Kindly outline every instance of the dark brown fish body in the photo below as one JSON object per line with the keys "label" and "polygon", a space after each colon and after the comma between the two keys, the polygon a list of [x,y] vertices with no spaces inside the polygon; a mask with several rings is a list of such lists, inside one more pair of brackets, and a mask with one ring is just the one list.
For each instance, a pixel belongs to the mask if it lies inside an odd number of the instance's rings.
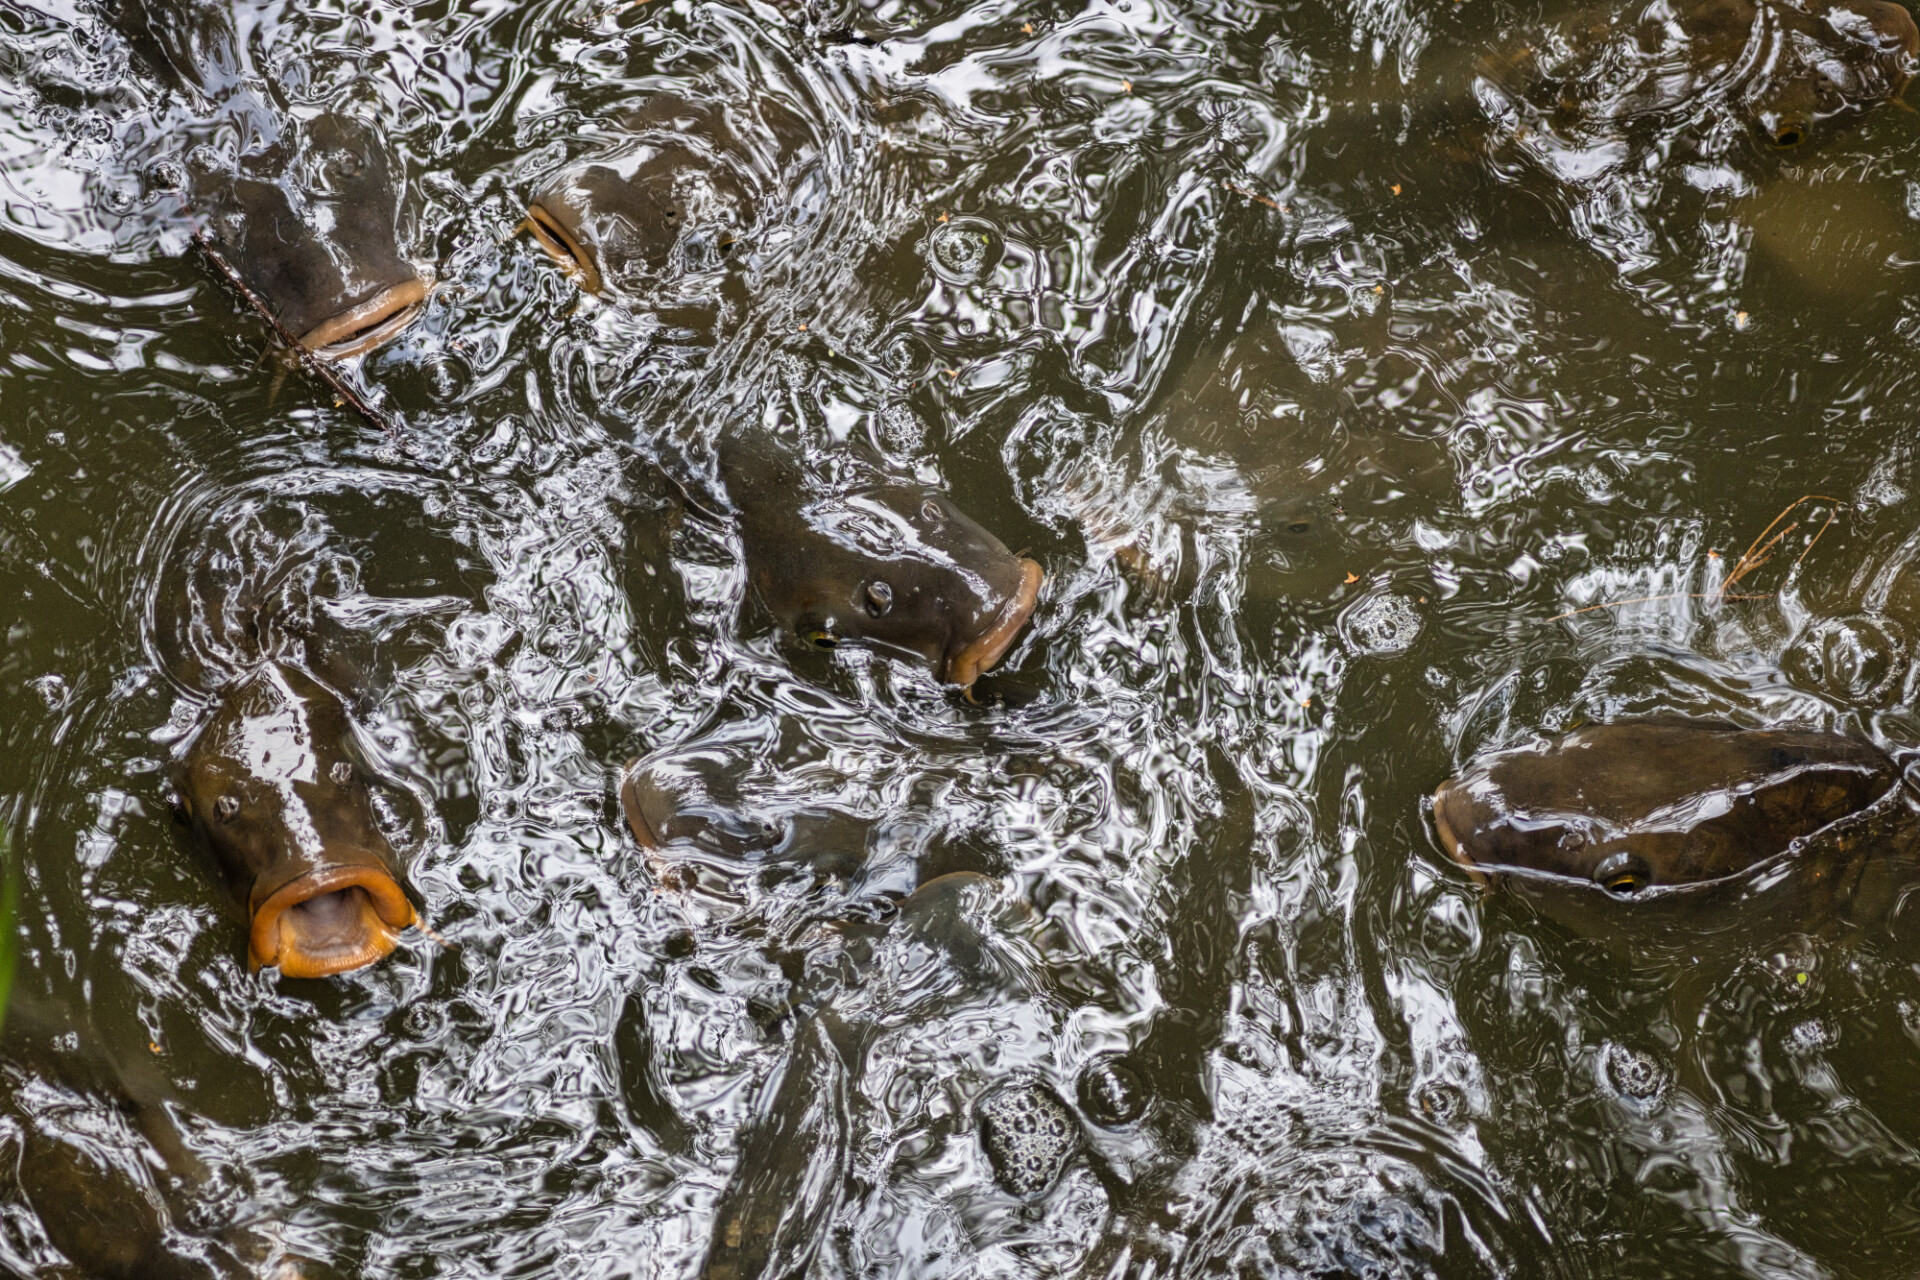
{"label": "dark brown fish body", "polygon": [[[730,436],[720,442],[719,462],[726,497],[739,522],[750,586],[780,625],[819,648],[853,641],[924,661],[944,683],[968,687],[1003,656],[1032,613],[1043,574],[1037,562],[1012,555],[1004,544],[932,487],[878,477],[868,484],[809,493],[809,476],[782,448],[763,438]],[[584,289],[598,293],[611,281],[656,275],[695,244],[719,246],[747,221],[747,183],[678,120],[678,100],[662,95],[650,103],[641,142],[622,154],[619,169],[601,161],[564,172],[533,199],[528,212],[532,232]]]}
{"label": "dark brown fish body", "polygon": [[1717,928],[1727,920],[1729,904],[1783,923],[1872,911],[1862,892],[1883,904],[1890,876],[1904,875],[1920,848],[1920,819],[1892,761],[1875,747],[1840,735],[1806,730],[1750,730],[1708,721],[1648,720],[1594,726],[1546,744],[1483,756],[1434,793],[1434,823],[1450,857],[1482,877],[1500,880],[1576,927],[1598,932],[1645,925],[1668,928],[1673,941],[1685,945],[1691,928]]}
{"label": "dark brown fish body", "polygon": [[335,695],[295,667],[269,661],[224,686],[209,720],[178,751],[171,770],[183,814],[195,840],[213,855],[249,915],[249,957],[254,967],[277,966],[288,977],[324,977],[370,964],[392,951],[398,934],[417,919],[398,881],[392,848],[378,826],[372,801],[371,776],[354,748],[347,713]]}
{"label": "dark brown fish body", "polygon": [[721,475],[739,524],[750,588],[780,626],[819,649],[855,642],[927,663],[941,682],[966,687],[1000,660],[1032,615],[1044,573],[1035,561],[1018,556],[933,487],[884,479],[810,496],[803,473],[777,446],[763,440],[727,440],[721,444]]}
{"label": "dark brown fish body", "polygon": [[1804,7],[1778,0],[1660,0],[1633,10],[1595,9],[1485,60],[1481,68],[1482,102],[1513,112],[1563,146],[1581,149],[1649,125],[1664,128],[1696,118],[1709,126],[1728,112],[1743,120],[1767,143],[1784,149],[1802,144],[1900,95],[1920,58],[1920,32],[1906,10],[1888,0],[1810,0]]}
{"label": "dark brown fish body", "polygon": [[[148,61],[200,104],[206,118],[199,128],[222,145],[197,147],[189,161],[188,197],[210,237],[238,274],[303,346],[331,359],[367,352],[396,336],[421,314],[428,283],[401,255],[397,241],[401,191],[393,159],[378,128],[345,115],[330,112],[302,121],[274,109],[233,25],[229,5],[188,0],[122,0],[118,21]],[[209,163],[207,158],[230,146],[238,157]]]}
{"label": "dark brown fish body", "polygon": [[1594,726],[1539,747],[1502,752],[1481,759],[1436,792],[1433,811],[1442,842],[1456,860],[1475,869],[1516,870],[1588,881],[1625,896],[1656,886],[1686,885],[1736,875],[1881,798],[1898,776],[1892,761],[1872,746],[1835,734],[1798,730],[1748,730],[1711,722],[1654,720]]}

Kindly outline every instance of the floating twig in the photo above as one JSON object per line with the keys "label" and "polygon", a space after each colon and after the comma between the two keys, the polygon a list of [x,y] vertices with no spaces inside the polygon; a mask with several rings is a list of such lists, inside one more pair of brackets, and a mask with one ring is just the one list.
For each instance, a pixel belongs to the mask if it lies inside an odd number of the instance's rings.
{"label": "floating twig", "polygon": [[1568,611],[1550,618],[1546,622],[1555,622],[1590,612],[1641,603],[1648,603],[1679,599],[1714,599],[1749,600],[1771,598],[1773,593],[1745,594],[1730,595],[1716,591],[1705,593],[1673,593],[1605,602]]}
{"label": "floating twig", "polygon": [[1242,196],[1253,200],[1277,212],[1285,212],[1285,207],[1275,200],[1271,198],[1240,186],[1230,181],[1223,179],[1222,184],[1226,189]]}
{"label": "floating twig", "polygon": [[1836,507],[1793,562],[1798,566],[1837,516],[1838,500],[1825,495],[1807,494],[1790,503],[1755,539],[1721,583],[1719,594],[1726,596],[1730,588],[1771,559],[1775,546],[1800,525],[1797,520],[1775,533],[1776,527],[1796,509],[1806,503],[1814,501],[1826,501]]}
{"label": "floating twig", "polygon": [[291,350],[304,368],[328,386],[342,402],[384,433],[397,445],[402,441],[399,433],[387,419],[373,407],[315,352],[303,344],[274,314],[263,299],[246,283],[204,232],[196,230],[192,240],[221,276],[268,325],[284,345]]}

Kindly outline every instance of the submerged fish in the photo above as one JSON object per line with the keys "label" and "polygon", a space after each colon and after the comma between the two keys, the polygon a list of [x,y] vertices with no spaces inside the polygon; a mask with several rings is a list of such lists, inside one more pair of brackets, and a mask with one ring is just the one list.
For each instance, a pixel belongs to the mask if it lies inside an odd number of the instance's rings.
{"label": "submerged fish", "polygon": [[1658,888],[1701,884],[1736,876],[1872,805],[1894,787],[1899,775],[1891,759],[1873,746],[1836,734],[1803,730],[1751,730],[1708,721],[1648,720],[1593,726],[1546,744],[1483,756],[1435,792],[1432,809],[1439,838],[1451,858],[1476,871],[1513,872],[1588,882],[1617,897],[1630,898]]}
{"label": "submerged fish", "polygon": [[1007,652],[1033,613],[1044,574],[1037,562],[1015,554],[938,489],[888,478],[809,496],[801,469],[775,446],[760,440],[727,440],[721,444],[721,475],[739,524],[750,588],[780,626],[817,649],[855,642],[926,663],[942,683],[968,688]]}
{"label": "submerged fish", "polygon": [[61,1011],[16,989],[8,1002],[5,1036],[0,1042],[0,1073],[17,1120],[18,1159],[12,1173],[49,1240],[81,1274],[96,1280],[203,1280],[247,1276],[300,1280],[304,1261],[283,1255],[263,1271],[260,1263],[269,1243],[252,1229],[237,1224],[183,1253],[192,1214],[183,1199],[211,1183],[210,1173],[189,1146],[172,1111],[178,1100],[150,1061],[111,1054]]}
{"label": "submerged fish", "polygon": [[563,172],[541,189],[529,203],[527,225],[534,237],[586,292],[601,294],[610,284],[631,283],[667,269],[676,252],[693,257],[698,265],[712,265],[731,248],[746,225],[748,198],[736,175],[687,144],[641,147]]}
{"label": "submerged fish", "polygon": [[362,967],[390,953],[401,931],[416,922],[415,911],[397,879],[393,849],[377,823],[372,801],[372,776],[355,751],[345,708],[333,694],[296,667],[269,661],[222,688],[212,715],[177,752],[171,771],[181,811],[197,843],[211,852],[249,915],[249,959],[253,967],[277,966],[288,977],[322,977]]}

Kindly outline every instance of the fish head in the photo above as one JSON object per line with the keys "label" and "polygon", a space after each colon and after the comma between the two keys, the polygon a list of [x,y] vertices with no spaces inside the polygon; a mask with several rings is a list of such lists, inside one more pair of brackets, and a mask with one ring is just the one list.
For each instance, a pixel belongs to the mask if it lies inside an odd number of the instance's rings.
{"label": "fish head", "polygon": [[347,747],[344,713],[328,692],[294,668],[268,664],[224,687],[210,717],[176,756],[171,773],[181,813],[193,836],[217,861],[249,912],[249,957],[254,968],[276,966],[288,977],[321,977],[361,968],[392,952],[399,934],[417,918],[394,873],[391,847],[380,831],[372,802],[372,776]]}
{"label": "fish head", "polygon": [[535,239],[586,292],[600,294],[609,287],[632,286],[663,274],[679,259],[696,270],[715,267],[730,254],[745,227],[748,203],[744,184],[727,165],[687,145],[669,144],[568,169],[544,186],[529,203],[527,224]]}
{"label": "fish head", "polygon": [[1840,735],[1798,730],[1745,730],[1713,721],[1625,721],[1581,730],[1554,742],[1484,757],[1438,788],[1432,801],[1436,833],[1449,856],[1480,876],[1512,872],[1590,883],[1616,897],[1631,898],[1649,889],[1697,884],[1737,875],[1870,805],[1894,787],[1897,775],[1891,760],[1871,746]]}
{"label": "fish head", "polygon": [[1033,614],[1044,572],[1035,561],[1016,555],[937,488],[906,484],[878,484],[809,503],[786,536],[747,537],[749,580],[778,620],[805,643],[824,650],[856,642],[926,662],[941,682],[966,687],[1000,661]]}
{"label": "fish head", "polygon": [[1811,14],[1782,7],[1787,16],[1771,65],[1759,73],[1746,97],[1751,119],[1769,148],[1791,151],[1886,101],[1900,98],[1920,58],[1920,28],[1906,9],[1890,0],[1847,0],[1815,8]]}
{"label": "fish head", "polygon": [[404,331],[423,311],[428,281],[399,254],[397,231],[400,195],[384,140],[373,127],[341,114],[326,114],[306,122],[291,154],[281,149],[246,170],[205,175],[195,182],[200,202],[211,210],[209,234],[239,275],[302,346],[326,359],[348,358],[375,349]]}

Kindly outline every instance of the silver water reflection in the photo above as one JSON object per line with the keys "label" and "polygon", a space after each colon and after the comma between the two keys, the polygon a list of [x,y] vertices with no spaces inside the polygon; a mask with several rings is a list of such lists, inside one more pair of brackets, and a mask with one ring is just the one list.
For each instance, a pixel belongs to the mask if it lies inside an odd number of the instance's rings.
{"label": "silver water reflection", "polygon": [[[234,7],[276,103],[378,120],[410,179],[402,252],[439,279],[421,322],[356,374],[400,426],[390,439],[260,359],[264,336],[192,257],[163,161],[190,107],[140,75],[97,15],[54,5],[2,14],[6,231],[0,241],[0,569],[14,605],[0,693],[23,869],[23,978],[167,1076],[208,1189],[174,1225],[184,1252],[241,1222],[344,1275],[685,1275],[783,1260],[818,1274],[1886,1274],[1912,1256],[1920,1004],[1912,901],[1865,934],[1705,940],[1679,971],[1593,945],[1467,883],[1433,847],[1419,805],[1467,756],[1595,720],[1663,710],[1819,725],[1913,746],[1915,497],[1915,119],[1887,109],[1807,150],[1714,174],[1539,163],[1492,131],[1441,138],[1433,121],[1472,117],[1475,59],[1558,14],[1489,0],[1332,6],[589,4]],[[205,701],[192,660],[231,661],[217,619],[246,581],[328,616],[373,646],[380,693],[362,712],[385,768],[420,804],[407,875],[437,933],[357,976],[316,985],[249,976],[234,912],[167,818],[163,761]],[[1039,696],[1000,710],[958,705],[915,668],[857,652],[811,653],[744,624],[733,534],[686,511],[654,462],[692,465],[745,420],[821,449],[853,437],[1043,562],[1049,585],[1009,671]],[[729,125],[760,206],[731,253],[685,256],[609,300],[583,299],[516,225],[541,182],[632,141],[648,100],[669,92]],[[642,853],[614,801],[631,758],[706,769],[757,843]],[[1024,1202],[996,1183],[976,1112],[1007,1088],[1044,1088],[1071,1108],[1082,1138],[1049,1189]],[[1806,492],[1838,499],[1837,527],[1795,568],[1806,525],[1741,603],[1707,599],[1751,534]],[[1103,1126],[1077,1084],[1117,1055],[1151,1099],[1137,1119]],[[12,1267],[51,1268],[54,1246],[17,1196],[0,1241]],[[898,898],[947,871],[980,874],[970,891],[895,912]],[[5,1109],[16,1145],[46,1090],[21,1089]]]}

